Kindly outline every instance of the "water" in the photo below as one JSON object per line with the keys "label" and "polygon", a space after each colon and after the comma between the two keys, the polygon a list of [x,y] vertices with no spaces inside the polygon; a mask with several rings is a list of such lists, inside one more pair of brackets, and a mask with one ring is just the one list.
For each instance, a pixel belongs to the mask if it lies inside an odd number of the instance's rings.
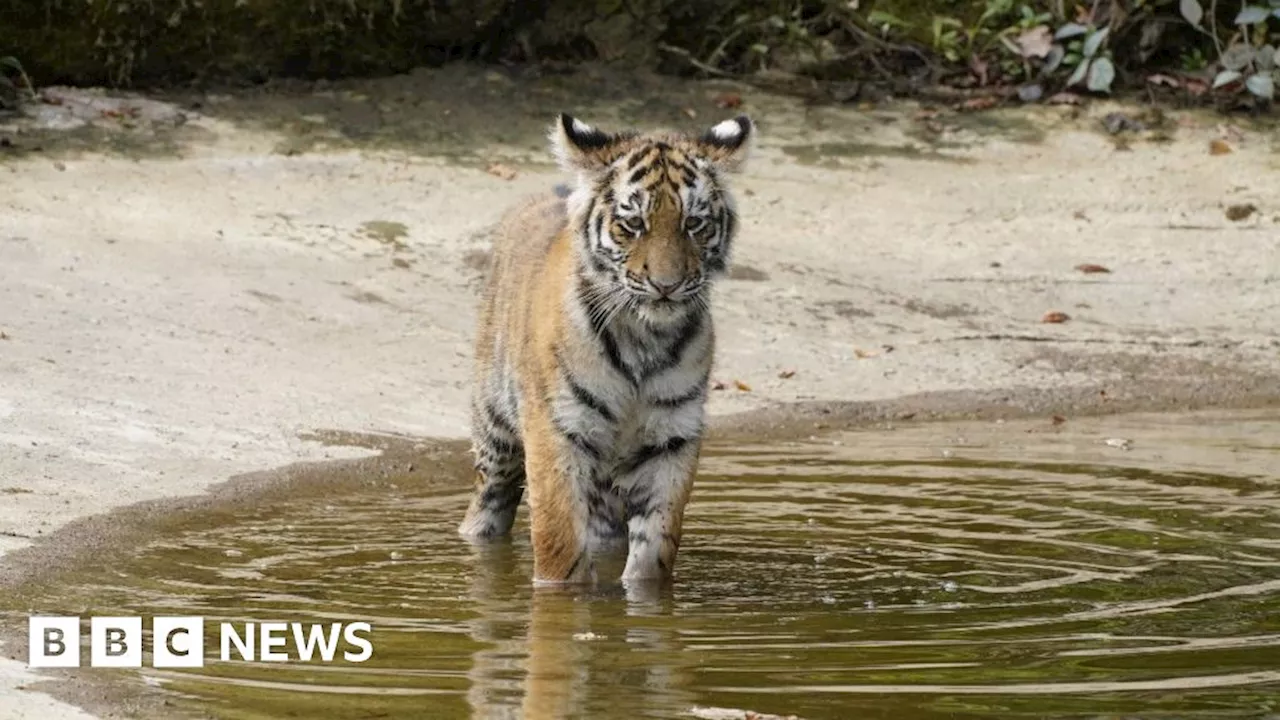
{"label": "water", "polygon": [[523,522],[512,542],[476,550],[452,533],[467,503],[463,488],[423,489],[400,483],[341,497],[307,497],[259,508],[231,523],[225,516],[143,544],[124,566],[88,569],[27,606],[88,614],[203,615],[212,620],[371,621],[375,656],[364,664],[271,664],[211,661],[199,670],[142,670],[176,707],[222,718],[607,718],[743,717],[743,711],[812,718],[1236,718],[1280,715],[1280,412],[1228,416],[1144,417],[1033,423],[968,423],[856,432],[799,443],[709,448],[689,514],[676,585],[666,592],[639,594],[608,585],[591,591],[536,591],[530,586],[531,554]]}

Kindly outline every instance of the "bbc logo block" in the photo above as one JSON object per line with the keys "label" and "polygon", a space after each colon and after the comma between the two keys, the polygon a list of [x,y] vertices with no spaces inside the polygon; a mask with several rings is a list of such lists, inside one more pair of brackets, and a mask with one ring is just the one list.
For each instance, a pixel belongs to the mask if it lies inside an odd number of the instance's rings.
{"label": "bbc logo block", "polygon": [[80,666],[80,621],[79,617],[51,616],[31,616],[29,620],[29,666],[43,668],[76,667]]}
{"label": "bbc logo block", "polygon": [[[341,656],[346,662],[363,663],[372,656],[371,624],[366,622],[339,623],[255,622],[223,623],[218,624],[219,645],[217,657],[222,661],[261,662],[333,662],[342,648]],[[159,616],[152,618],[150,644],[145,641],[143,618],[134,616],[89,617],[88,629],[89,666],[108,668],[141,668],[144,662],[144,650],[150,650],[150,666],[157,668],[199,668],[206,664],[204,618],[188,616]],[[29,620],[29,666],[33,668],[66,668],[81,666],[81,618],[68,616],[31,616]]]}

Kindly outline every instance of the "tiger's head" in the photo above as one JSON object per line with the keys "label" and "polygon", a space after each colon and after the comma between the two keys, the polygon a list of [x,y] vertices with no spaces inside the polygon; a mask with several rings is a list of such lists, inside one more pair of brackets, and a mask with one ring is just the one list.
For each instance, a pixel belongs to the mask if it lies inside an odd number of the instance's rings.
{"label": "tiger's head", "polygon": [[568,115],[561,115],[551,130],[552,146],[563,168],[577,174],[577,184],[567,200],[571,221],[579,242],[580,271],[590,285],[608,296],[602,300],[613,312],[631,308],[643,320],[654,325],[675,322],[692,309],[707,307],[710,282],[725,272],[736,227],[735,206],[723,176],[742,167],[754,135],[754,124],[745,115],[721,122],[699,135],[672,134],[606,133]]}

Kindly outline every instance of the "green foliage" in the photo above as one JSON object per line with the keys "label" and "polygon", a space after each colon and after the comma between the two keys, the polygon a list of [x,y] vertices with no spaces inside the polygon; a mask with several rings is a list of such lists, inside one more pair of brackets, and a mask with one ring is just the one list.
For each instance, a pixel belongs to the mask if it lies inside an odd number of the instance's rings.
{"label": "green foliage", "polygon": [[397,72],[472,52],[489,36],[504,38],[508,20],[522,16],[512,0],[141,0],[0,0],[0,47],[23,59],[24,64],[47,82],[118,85],[180,82],[203,77],[254,81],[274,76],[316,77]]}
{"label": "green foliage", "polygon": [[1212,88],[1245,92],[1268,103],[1274,99],[1276,85],[1280,78],[1280,51],[1269,40],[1269,24],[1272,19],[1280,19],[1280,0],[1269,0],[1267,5],[1251,4],[1246,0],[1241,5],[1232,22],[1235,27],[1224,48],[1216,25],[1204,28],[1204,11],[1198,0],[1180,0],[1180,12],[1187,22],[1213,39],[1217,54],[1216,64],[1219,68],[1212,82]]}
{"label": "green foliage", "polygon": [[0,110],[13,110],[20,106],[22,102],[33,99],[35,95],[34,88],[30,79],[20,61],[15,56],[0,56]]}
{"label": "green foliage", "polygon": [[[969,86],[1018,86],[1021,99],[1029,102],[1063,89],[1104,94],[1159,69],[1171,87],[1195,82],[1217,94],[1270,100],[1280,76],[1280,61],[1273,36],[1280,19],[1280,0],[1113,0],[1069,5],[1063,0],[0,0],[0,45],[46,81],[114,85],[212,80],[255,81],[273,77],[329,77],[400,72],[457,58],[522,61],[598,59],[657,66],[669,71],[741,76],[766,71],[830,80],[871,79]],[[11,105],[31,87],[21,66],[8,57],[0,70],[0,103]],[[1204,71],[1205,79],[1187,80],[1182,74]]]}

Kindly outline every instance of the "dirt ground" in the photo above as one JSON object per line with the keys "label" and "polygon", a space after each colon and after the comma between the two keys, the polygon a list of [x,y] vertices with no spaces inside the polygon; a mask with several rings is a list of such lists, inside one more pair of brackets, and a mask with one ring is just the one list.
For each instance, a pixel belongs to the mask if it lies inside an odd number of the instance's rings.
{"label": "dirt ground", "polygon": [[[743,220],[733,276],[719,288],[715,308],[720,347],[710,408],[721,430],[825,425],[862,418],[1048,414],[1262,405],[1280,401],[1280,154],[1275,133],[1248,120],[1102,104],[965,114],[904,104],[819,107],[726,85],[616,76],[597,69],[545,77],[456,66],[383,80],[216,95],[129,97],[63,90],[31,117],[0,126],[0,309],[0,556],[28,546],[72,521],[131,503],[195,494],[236,475],[302,461],[371,455],[372,450],[318,442],[315,430],[452,438],[466,433],[467,376],[478,279],[487,259],[484,230],[504,207],[563,180],[544,151],[543,131],[557,111],[568,110],[599,125],[700,128],[726,117],[735,92],[761,127],[756,157],[736,183]],[[34,680],[12,646],[0,656],[0,709],[5,718],[89,717],[25,686]],[[1115,111],[1144,122],[1148,131],[1110,135],[1103,119]]]}

